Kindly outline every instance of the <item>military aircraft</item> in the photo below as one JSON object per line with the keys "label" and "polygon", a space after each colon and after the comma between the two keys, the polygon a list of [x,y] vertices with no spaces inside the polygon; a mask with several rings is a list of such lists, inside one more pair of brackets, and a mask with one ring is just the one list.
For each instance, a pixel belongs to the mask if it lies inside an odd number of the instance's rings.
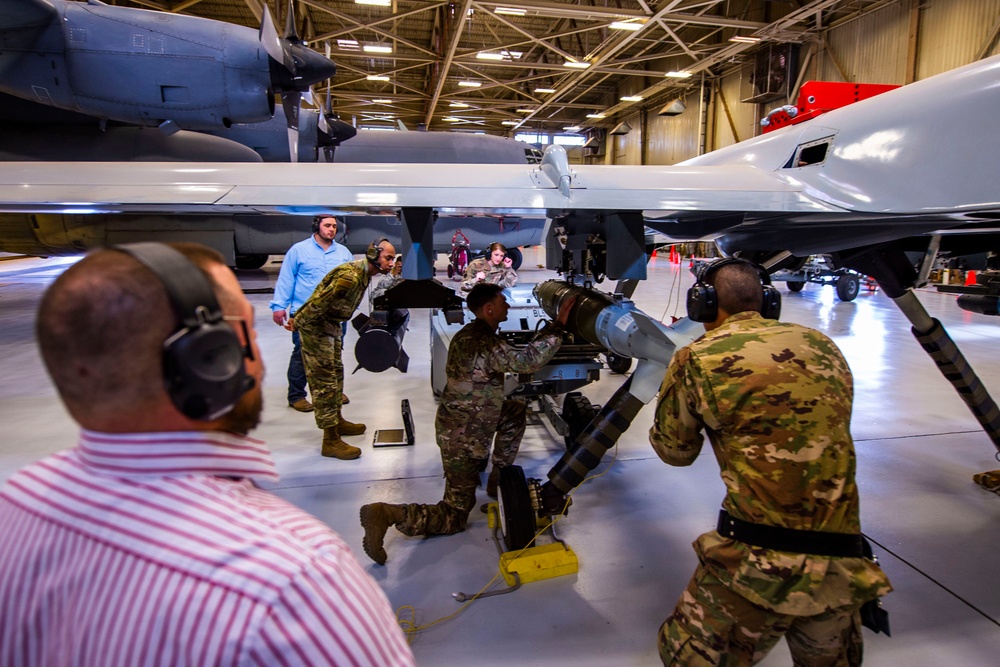
{"label": "military aircraft", "polygon": [[[260,31],[210,20],[167,13],[64,0],[4,0],[0,24],[0,160],[245,162],[274,161],[363,161],[527,163],[526,145],[499,137],[435,132],[387,133],[356,130],[327,111],[300,107],[300,97],[335,72],[335,64],[304,45],[295,33],[291,8],[284,36],[278,37],[269,13],[264,12]],[[0,249],[31,254],[75,253],[94,245],[119,241],[198,239],[219,248],[237,268],[256,268],[306,235],[311,219],[299,215],[235,216],[222,212],[191,217],[180,211],[162,211],[154,215],[54,219],[4,215],[0,221]],[[435,248],[441,252],[450,251],[455,230],[460,228],[474,250],[501,238],[519,264],[518,246],[539,244],[545,217],[497,216],[490,218],[441,218],[436,226]],[[396,216],[352,215],[342,227],[340,241],[358,253],[379,236],[399,240]],[[276,93],[282,97],[284,114],[274,115]]]}
{"label": "military aircraft", "polygon": [[[971,409],[996,447],[1000,450],[1000,411],[939,323],[930,317],[911,289],[922,279],[903,251],[909,239],[976,235],[983,247],[996,243],[1000,213],[1000,182],[993,175],[995,155],[1000,153],[1000,122],[993,111],[1000,102],[1000,57],[994,57],[878,95],[797,125],[788,126],[674,166],[570,166],[560,146],[549,147],[540,164],[414,164],[91,163],[0,162],[0,211],[28,216],[36,223],[57,217],[68,230],[91,215],[140,215],[185,211],[194,216],[260,214],[330,210],[399,216],[407,279],[423,279],[432,276],[432,237],[435,215],[544,215],[550,219],[546,261],[569,276],[634,280],[646,278],[645,226],[676,240],[712,239],[724,253],[752,257],[775,270],[817,253],[874,278],[912,324],[915,335]],[[663,359],[648,359],[649,374],[637,371],[605,409],[628,415],[653,396]],[[615,439],[586,437],[586,444],[550,473],[549,483],[563,493],[573,488],[573,474],[600,460],[601,448]],[[588,320],[579,313],[581,330],[624,318]],[[595,417],[596,429],[614,426],[614,413]],[[638,328],[637,337],[657,336],[667,346],[672,336]]]}

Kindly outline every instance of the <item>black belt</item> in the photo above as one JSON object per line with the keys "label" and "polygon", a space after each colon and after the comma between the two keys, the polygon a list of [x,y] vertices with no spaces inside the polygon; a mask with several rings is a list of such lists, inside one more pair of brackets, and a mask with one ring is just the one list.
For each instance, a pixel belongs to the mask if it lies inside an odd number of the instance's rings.
{"label": "black belt", "polygon": [[721,535],[747,544],[768,549],[796,553],[836,557],[866,557],[862,535],[792,529],[753,523],[733,517],[724,509],[720,511],[717,529]]}

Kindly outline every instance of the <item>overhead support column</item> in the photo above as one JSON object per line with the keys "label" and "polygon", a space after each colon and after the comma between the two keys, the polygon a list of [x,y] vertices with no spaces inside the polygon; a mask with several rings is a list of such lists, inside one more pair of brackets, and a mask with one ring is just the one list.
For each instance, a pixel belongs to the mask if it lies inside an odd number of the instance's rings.
{"label": "overhead support column", "polygon": [[402,275],[403,279],[412,280],[429,279],[433,277],[433,267],[435,256],[433,245],[433,226],[436,215],[432,208],[402,208],[399,213],[401,222],[403,223],[401,252],[404,256]]}

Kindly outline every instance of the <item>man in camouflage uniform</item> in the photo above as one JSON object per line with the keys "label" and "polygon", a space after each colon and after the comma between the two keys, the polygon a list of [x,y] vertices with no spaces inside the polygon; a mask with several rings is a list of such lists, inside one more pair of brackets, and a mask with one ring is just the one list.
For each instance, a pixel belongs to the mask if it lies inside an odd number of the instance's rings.
{"label": "man in camouflage uniform", "polygon": [[321,452],[322,456],[343,459],[357,459],[361,454],[361,450],[344,442],[341,436],[362,434],[366,429],[365,425],[344,420],[341,415],[344,372],[342,360],[343,326],[358,306],[373,275],[390,273],[395,261],[395,248],[385,239],[380,239],[369,246],[365,258],[341,264],[326,275],[290,322],[293,331],[300,331],[302,356],[313,401],[317,426],[324,431]]}
{"label": "man in camouflage uniform", "polygon": [[466,268],[461,288],[462,292],[469,292],[475,285],[484,282],[499,285],[503,288],[513,287],[517,281],[517,274],[512,265],[512,261],[507,255],[506,247],[498,242],[490,243],[487,256],[475,259]]}
{"label": "man in camouflage uniform", "polygon": [[[855,456],[850,430],[853,388],[849,367],[834,343],[818,331],[761,317],[763,298],[760,269],[748,262],[726,260],[726,264],[702,274],[702,281],[715,287],[718,313],[706,326],[707,334],[675,353],[660,390],[650,442],[662,461],[675,466],[691,465],[700,452],[706,430],[728,491],[720,524],[726,536],[717,531],[702,534],[693,544],[701,562],[675,609],[659,629],[659,652],[664,665],[748,665],[759,661],[785,635],[796,665],[855,665],[861,663],[862,645],[859,610],[862,604],[892,590],[881,568],[861,555],[858,488],[855,483]],[[822,548],[805,541],[816,536],[819,542],[849,541],[851,556],[816,555]],[[742,528],[785,537],[784,549],[766,548],[759,532],[752,532],[756,539],[737,541],[748,534],[731,526],[744,522]]]}
{"label": "man in camouflage uniform", "polygon": [[360,509],[361,523],[365,530],[363,545],[365,551],[376,563],[384,564],[387,557],[383,544],[388,527],[394,524],[400,532],[410,536],[453,534],[464,529],[475,503],[480,474],[490,454],[490,441],[497,435],[493,457],[494,471],[513,462],[524,428],[524,406],[520,404],[520,426],[514,438],[500,430],[517,428],[515,414],[505,409],[504,373],[531,373],[546,365],[561,345],[565,323],[573,304],[569,299],[561,308],[554,323],[550,323],[524,348],[515,348],[497,334],[498,325],[507,319],[508,305],[498,284],[478,284],[467,296],[467,305],[477,318],[457,332],[450,345],[446,365],[447,383],[440,400],[435,425],[444,470],[445,488],[443,499],[437,505],[372,503]]}

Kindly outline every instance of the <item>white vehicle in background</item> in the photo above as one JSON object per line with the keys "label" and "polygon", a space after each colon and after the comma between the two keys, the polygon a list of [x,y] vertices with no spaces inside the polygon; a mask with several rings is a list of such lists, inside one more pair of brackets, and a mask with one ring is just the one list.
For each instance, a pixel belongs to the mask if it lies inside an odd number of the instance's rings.
{"label": "white vehicle in background", "polygon": [[796,270],[779,270],[770,275],[772,282],[785,282],[790,292],[799,292],[804,288],[806,283],[811,283],[823,285],[835,285],[838,298],[842,301],[848,302],[854,300],[860,292],[862,282],[868,283],[868,277],[862,274],[847,268],[835,269],[829,256],[825,255],[815,255],[807,258],[803,264]]}

